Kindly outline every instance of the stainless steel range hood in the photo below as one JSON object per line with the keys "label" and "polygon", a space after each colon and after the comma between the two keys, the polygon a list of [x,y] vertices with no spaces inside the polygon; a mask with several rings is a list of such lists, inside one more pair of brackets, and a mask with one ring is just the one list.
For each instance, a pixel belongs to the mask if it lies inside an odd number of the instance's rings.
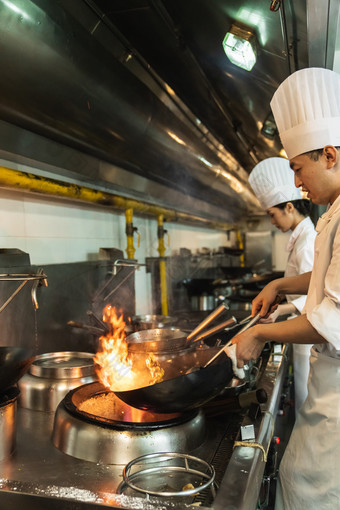
{"label": "stainless steel range hood", "polygon": [[[70,2],[41,0],[3,0],[0,4],[0,36],[2,67],[2,78],[0,82],[0,157],[12,161],[28,163],[33,166],[88,183],[95,187],[118,191],[125,195],[208,218],[217,221],[237,222],[246,214],[259,210],[257,201],[247,186],[246,179],[247,175],[234,158],[208,134],[189,112],[184,112],[172,91],[164,92],[163,84],[144,69],[144,78],[137,77],[139,64],[107,24],[102,23],[97,13],[80,0]],[[82,14],[80,22],[67,8]]]}

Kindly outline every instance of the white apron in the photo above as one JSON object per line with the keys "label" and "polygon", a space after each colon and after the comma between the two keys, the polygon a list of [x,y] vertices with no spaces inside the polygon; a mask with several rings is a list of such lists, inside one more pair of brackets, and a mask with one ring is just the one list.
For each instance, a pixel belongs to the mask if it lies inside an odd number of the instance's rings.
{"label": "white apron", "polygon": [[[311,271],[313,266],[314,254],[314,244],[316,233],[312,220],[308,217],[299,223],[290,236],[286,249],[289,253],[289,255],[285,272],[285,276],[288,277]],[[307,384],[309,372],[309,358],[312,345],[298,344],[293,344],[294,389],[295,391],[295,414],[298,412],[307,395]],[[301,314],[306,301],[306,295],[286,295],[287,302],[293,304]],[[293,314],[290,318],[296,317]]]}
{"label": "white apron", "polygon": [[308,395],[300,410],[289,442],[280,465],[280,473],[276,497],[275,510],[340,510],[340,360],[320,353],[312,347],[310,362],[310,376],[308,386]]}
{"label": "white apron", "polygon": [[301,407],[307,396],[307,383],[309,374],[310,364],[310,353],[312,345],[308,344],[293,344],[293,356],[294,378],[295,406],[295,413],[297,414]]}

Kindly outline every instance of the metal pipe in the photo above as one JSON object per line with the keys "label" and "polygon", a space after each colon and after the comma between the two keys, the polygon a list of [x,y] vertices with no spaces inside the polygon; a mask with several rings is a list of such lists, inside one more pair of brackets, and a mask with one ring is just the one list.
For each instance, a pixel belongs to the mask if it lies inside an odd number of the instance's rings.
{"label": "metal pipe", "polygon": [[87,187],[78,185],[73,183],[65,182],[3,167],[0,167],[0,186],[6,188],[19,189],[41,194],[71,199],[100,205],[111,208],[122,210],[130,208],[142,214],[154,216],[161,214],[165,217],[168,222],[200,223],[206,228],[217,230],[230,230],[235,226],[229,223],[217,222],[212,222],[204,218],[153,205],[148,203]]}
{"label": "metal pipe", "polygon": [[[242,237],[240,230],[237,230],[236,233],[236,238],[238,245],[239,249],[243,250],[244,249],[244,245]],[[240,256],[240,265],[241,267],[245,267],[245,263],[244,254],[243,252]]]}
{"label": "metal pipe", "polygon": [[133,210],[132,208],[128,208],[125,212],[126,220],[126,227],[127,245],[126,252],[128,256],[128,259],[134,259],[134,256],[135,252],[133,234],[134,234],[133,219]]}
{"label": "metal pipe", "polygon": [[166,248],[164,242],[164,232],[165,234],[164,225],[164,217],[161,213],[157,218],[158,226],[158,251],[160,260],[159,261],[160,280],[161,300],[161,304],[162,314],[166,317],[168,314],[167,290],[166,273],[166,267],[165,254]]}

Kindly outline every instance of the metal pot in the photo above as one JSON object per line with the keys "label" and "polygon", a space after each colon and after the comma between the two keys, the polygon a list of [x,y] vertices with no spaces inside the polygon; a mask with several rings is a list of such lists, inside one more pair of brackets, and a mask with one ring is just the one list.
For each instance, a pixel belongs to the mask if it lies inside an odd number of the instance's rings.
{"label": "metal pot", "polygon": [[42,354],[35,357],[32,363],[28,373],[23,376],[19,383],[20,393],[20,406],[26,408],[41,411],[45,411],[49,412],[54,411],[59,403],[70,390],[82,385],[93,382],[97,380],[92,353],[65,351],[63,352],[55,352]]}
{"label": "metal pot", "polygon": [[210,311],[214,309],[216,305],[216,297],[213,295],[203,293],[202,295],[192,295],[190,299],[190,302],[192,311]]}
{"label": "metal pot", "polygon": [[250,301],[246,301],[228,300],[228,302],[229,310],[233,311],[236,310],[251,311],[252,309],[252,304]]}
{"label": "metal pot", "polygon": [[162,329],[149,329],[133,333],[127,336],[126,340],[128,344],[128,349],[130,352],[157,353],[167,353],[180,350],[186,347],[188,343],[186,333],[176,328],[164,328]]}

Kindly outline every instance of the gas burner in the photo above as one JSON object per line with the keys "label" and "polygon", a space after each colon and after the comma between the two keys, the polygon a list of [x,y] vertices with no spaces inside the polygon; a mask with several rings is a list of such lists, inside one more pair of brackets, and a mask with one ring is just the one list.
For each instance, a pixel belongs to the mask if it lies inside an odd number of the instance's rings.
{"label": "gas burner", "polygon": [[81,386],[69,392],[60,403],[56,411],[52,437],[54,446],[67,454],[77,458],[97,463],[112,464],[125,464],[139,456],[161,451],[176,452],[187,452],[193,450],[202,444],[205,436],[205,421],[203,412],[196,410],[183,413],[169,414],[156,414],[135,409],[124,403],[109,390],[99,383],[95,382]]}

